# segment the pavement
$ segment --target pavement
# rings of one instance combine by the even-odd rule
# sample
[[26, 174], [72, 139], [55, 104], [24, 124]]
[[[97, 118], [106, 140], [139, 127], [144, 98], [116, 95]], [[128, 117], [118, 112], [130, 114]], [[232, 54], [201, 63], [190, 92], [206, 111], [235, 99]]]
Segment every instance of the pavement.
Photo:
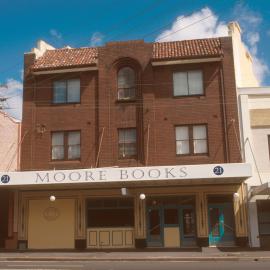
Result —
[[68, 251], [64, 252], [52, 251], [28, 251], [6, 252], [0, 252], [0, 262], [15, 261], [188, 261], [260, 261], [270, 261], [270, 251], [254, 250], [240, 250], [236, 249], [228, 250], [221, 250], [217, 248], [204, 248], [199, 251], [188, 251], [175, 250], [171, 251], [167, 250], [157, 251], [140, 250], [120, 251], [80, 251]]

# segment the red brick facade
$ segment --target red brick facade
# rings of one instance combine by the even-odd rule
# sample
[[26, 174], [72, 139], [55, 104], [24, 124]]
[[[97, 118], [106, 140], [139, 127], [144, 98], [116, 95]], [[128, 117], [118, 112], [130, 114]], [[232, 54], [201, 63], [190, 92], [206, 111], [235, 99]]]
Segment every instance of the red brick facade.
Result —
[[[231, 38], [219, 38], [221, 61], [200, 63], [153, 66], [153, 43], [145, 43], [141, 41], [133, 41], [109, 43], [102, 47], [98, 48], [98, 57], [97, 70], [68, 73], [56, 73], [44, 75], [35, 75], [30, 71], [26, 73], [24, 85], [24, 94], [22, 132], [22, 136], [26, 133], [22, 146], [21, 155], [21, 170], [35, 170], [88, 168], [96, 166], [99, 146], [100, 146], [98, 167], [117, 166], [133, 166], [220, 163], [233, 162], [241, 162], [239, 147], [238, 121], [232, 47]], [[208, 155], [188, 156], [176, 156], [175, 125], [200, 124], [206, 124], [208, 128]], [[51, 161], [51, 131], [81, 130], [81, 161]], [[203, 71], [204, 89], [204, 96], [173, 97], [173, 71], [200, 69]], [[52, 89], [53, 81], [64, 78], [80, 78], [81, 86], [81, 104], [52, 105]], [[136, 70], [137, 90], [137, 97], [135, 101], [123, 102], [117, 101], [117, 70], [126, 65], [131, 66]], [[137, 127], [138, 159], [118, 159], [118, 137], [117, 128]], [[33, 55], [27, 54], [25, 58], [25, 68], [27, 72], [33, 63]]]

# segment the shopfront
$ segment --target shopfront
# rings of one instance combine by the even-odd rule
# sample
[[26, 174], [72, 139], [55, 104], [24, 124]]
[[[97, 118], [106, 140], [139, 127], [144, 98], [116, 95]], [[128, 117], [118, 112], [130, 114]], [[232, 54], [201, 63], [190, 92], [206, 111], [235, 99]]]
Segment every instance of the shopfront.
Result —
[[0, 205], [1, 203], [0, 212], [1, 221], [0, 224], [0, 249], [3, 249], [5, 246], [5, 241], [8, 237], [8, 230], [9, 212], [9, 192], [5, 190], [1, 190], [0, 193]]
[[134, 237], [134, 200], [131, 198], [121, 198], [110, 198], [88, 199], [86, 200], [87, 210], [87, 248], [92, 248], [96, 249], [101, 248], [135, 248]]
[[[247, 245], [247, 217], [245, 201], [246, 195], [244, 181], [250, 174], [250, 167], [246, 164], [222, 164], [223, 172], [222, 176], [215, 174], [216, 165], [187, 166], [128, 168], [109, 168], [84, 170], [11, 173], [10, 178], [10, 187], [16, 190], [18, 205], [14, 214], [13, 227], [18, 236], [18, 249], [83, 249], [148, 248], [162, 247], [167, 248], [185, 248], [207, 246], [224, 246]], [[15, 178], [26, 177], [25, 186], [18, 185]], [[105, 180], [85, 180], [85, 174], [88, 178], [96, 176]], [[116, 179], [117, 172], [126, 179]], [[193, 174], [193, 170], [200, 168], [200, 173]], [[183, 177], [176, 176], [178, 171]]]
[[235, 246], [235, 222], [233, 208], [233, 195], [216, 195], [214, 196], [208, 196], [208, 215], [209, 237], [209, 246]]
[[169, 197], [153, 197], [147, 200], [147, 213], [146, 211], [147, 219], [147, 246], [152, 247], [194, 247], [197, 245], [196, 240], [196, 232], [195, 209], [195, 196], [177, 196]]
[[248, 205], [249, 203], [249, 217], [251, 226], [250, 227], [250, 239], [252, 244], [256, 243], [258, 247], [269, 249], [270, 247], [270, 182], [266, 182], [259, 186], [255, 186], [251, 188], [251, 190]]
[[268, 199], [266, 200], [257, 200], [257, 205], [258, 219], [259, 231], [259, 235], [261, 246], [261, 247], [266, 248], [270, 248], [270, 200]]

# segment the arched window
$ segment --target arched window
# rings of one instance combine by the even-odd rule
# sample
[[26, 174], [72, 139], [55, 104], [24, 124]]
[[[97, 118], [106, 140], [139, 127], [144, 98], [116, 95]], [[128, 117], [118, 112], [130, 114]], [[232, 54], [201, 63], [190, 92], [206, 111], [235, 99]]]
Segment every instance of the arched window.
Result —
[[132, 68], [128, 67], [124, 67], [120, 69], [118, 73], [118, 99], [120, 100], [135, 99], [136, 95], [136, 79], [135, 72]]

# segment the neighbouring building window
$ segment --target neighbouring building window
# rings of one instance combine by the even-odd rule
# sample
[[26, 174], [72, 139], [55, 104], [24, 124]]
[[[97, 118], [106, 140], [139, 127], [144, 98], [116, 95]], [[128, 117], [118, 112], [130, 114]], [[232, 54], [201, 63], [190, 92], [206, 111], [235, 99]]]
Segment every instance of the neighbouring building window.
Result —
[[135, 72], [132, 68], [128, 67], [122, 67], [118, 72], [118, 100], [126, 100], [135, 99], [136, 95], [136, 79]]
[[128, 128], [126, 129], [119, 129], [118, 132], [118, 139], [119, 157], [122, 158], [133, 158], [137, 156], [137, 140], [136, 129], [134, 128]]
[[52, 132], [52, 160], [75, 160], [80, 159], [80, 131], [66, 131], [62, 132]]
[[68, 80], [54, 81], [53, 86], [53, 103], [56, 104], [75, 103], [79, 103], [80, 101], [80, 80], [78, 79], [70, 79], [72, 80]]
[[173, 75], [173, 82], [174, 96], [180, 96], [199, 95], [203, 95], [203, 80], [202, 71], [198, 70], [193, 71], [179, 72], [174, 72]]
[[206, 125], [189, 125], [187, 126], [178, 126], [175, 128], [176, 136], [176, 154], [181, 155], [200, 154], [204, 154], [208, 153], [207, 129]]
[[267, 200], [257, 200], [258, 219], [259, 227], [259, 232], [261, 236], [266, 235], [270, 236], [270, 202]]

